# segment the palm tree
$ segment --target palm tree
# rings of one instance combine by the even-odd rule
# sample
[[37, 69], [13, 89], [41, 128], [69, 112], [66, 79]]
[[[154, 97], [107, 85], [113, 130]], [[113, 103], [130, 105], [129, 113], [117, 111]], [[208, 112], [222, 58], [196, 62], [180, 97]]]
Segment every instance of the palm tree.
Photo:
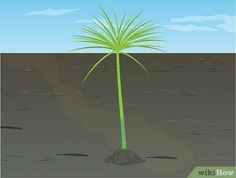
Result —
[[[113, 15], [114, 25], [111, 19], [105, 11], [101, 7], [102, 15], [103, 19], [99, 19], [95, 17], [91, 22], [97, 27], [95, 28], [83, 25], [82, 29], [85, 33], [85, 35], [81, 35], [75, 36], [76, 41], [80, 42], [84, 42], [90, 45], [83, 47], [81, 47], [74, 50], [90, 49], [94, 48], [98, 49], [100, 48], [109, 50], [110, 52], [97, 61], [87, 74], [84, 79], [82, 85], [90, 75], [95, 68], [102, 62], [111, 55], [116, 54], [116, 75], [117, 79], [118, 101], [120, 122], [121, 136], [121, 148], [123, 151], [127, 149], [127, 147], [125, 121], [123, 97], [122, 88], [121, 71], [120, 56], [122, 54], [135, 62], [140, 66], [147, 72], [147, 70], [142, 63], [138, 61], [135, 57], [124, 52], [124, 50], [132, 48], [145, 48], [157, 50], [161, 50], [159, 46], [154, 43], [161, 41], [159, 36], [155, 35], [158, 33], [156, 31], [159, 26], [152, 24], [151, 21], [142, 20], [138, 20], [140, 13], [127, 18], [126, 19], [126, 15], [123, 16], [120, 21], [119, 21], [115, 12], [113, 10]], [[152, 42], [154, 44], [148, 44]]]

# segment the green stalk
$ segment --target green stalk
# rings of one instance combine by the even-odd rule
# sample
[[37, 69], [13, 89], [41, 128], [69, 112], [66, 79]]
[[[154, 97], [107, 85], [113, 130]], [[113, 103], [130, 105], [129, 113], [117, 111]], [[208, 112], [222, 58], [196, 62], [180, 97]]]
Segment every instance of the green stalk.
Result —
[[121, 74], [120, 59], [120, 55], [118, 51], [116, 54], [116, 60], [117, 76], [117, 80], [118, 96], [119, 111], [120, 121], [121, 137], [121, 147], [122, 149], [126, 149], [127, 148], [126, 137], [126, 132], [124, 116], [124, 109], [122, 89]]

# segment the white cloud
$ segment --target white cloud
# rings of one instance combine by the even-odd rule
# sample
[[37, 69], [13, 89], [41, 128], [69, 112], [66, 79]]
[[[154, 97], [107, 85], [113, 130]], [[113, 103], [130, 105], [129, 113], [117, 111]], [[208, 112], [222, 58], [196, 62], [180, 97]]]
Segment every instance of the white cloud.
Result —
[[164, 25], [162, 26], [170, 29], [172, 30], [183, 31], [187, 32], [185, 31], [216, 31], [216, 29], [211, 27], [204, 26], [188, 25]]
[[222, 15], [215, 15], [211, 16], [189, 16], [178, 18], [172, 18], [171, 21], [176, 23], [191, 22], [198, 22], [196, 23], [211, 21], [216, 21], [220, 22], [216, 25], [215, 26], [216, 28], [220, 28], [228, 32], [236, 32], [236, 16]]
[[26, 15], [36, 16], [40, 15], [47, 16], [54, 16], [63, 15], [76, 11], [80, 10], [78, 9], [45, 9], [43, 10], [35, 11], [31, 11], [25, 14]]

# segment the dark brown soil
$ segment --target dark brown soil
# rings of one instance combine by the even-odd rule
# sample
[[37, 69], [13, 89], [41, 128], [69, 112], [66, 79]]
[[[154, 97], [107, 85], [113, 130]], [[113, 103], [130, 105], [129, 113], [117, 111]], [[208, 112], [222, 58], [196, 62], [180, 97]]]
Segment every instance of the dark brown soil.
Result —
[[[90, 68], [103, 54], [2, 54], [1, 67], [2, 89], [1, 93], [2, 105], [2, 127], [1, 131], [2, 139], [2, 177], [174, 177], [186, 177], [195, 166], [233, 166], [235, 162], [235, 58], [235, 54], [134, 54], [149, 71], [148, 75], [137, 65], [122, 55], [122, 74], [125, 108], [125, 117], [127, 132], [127, 141], [128, 149], [134, 150], [139, 156], [147, 160], [141, 164], [135, 164], [127, 166], [117, 166], [103, 161], [115, 150], [120, 148], [120, 132], [118, 111], [114, 56], [106, 60], [88, 79], [82, 87], [81, 82]], [[4, 157], [8, 155], [21, 155], [21, 158], [15, 157]], [[60, 155], [56, 154], [75, 154], [73, 155]], [[80, 154], [89, 156], [78, 156]]]

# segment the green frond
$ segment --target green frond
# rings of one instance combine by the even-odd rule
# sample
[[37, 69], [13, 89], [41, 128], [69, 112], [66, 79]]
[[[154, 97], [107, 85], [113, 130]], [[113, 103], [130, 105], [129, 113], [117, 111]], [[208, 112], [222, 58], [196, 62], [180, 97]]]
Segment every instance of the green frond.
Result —
[[90, 27], [84, 26], [82, 26], [82, 30], [89, 35], [90, 35], [94, 37], [99, 38], [99, 39], [104, 41], [105, 42], [110, 46], [113, 46], [113, 44], [109, 39], [109, 38], [95, 30]]
[[111, 51], [111, 48], [103, 46], [84, 46], [86, 47], [82, 47], [71, 50], [74, 51], [79, 51], [85, 49], [100, 49], [98, 48], [105, 49], [110, 49]]
[[155, 29], [155, 27], [151, 27], [153, 28], [147, 28], [139, 30], [133, 33], [124, 40], [124, 45], [126, 42], [130, 42], [129, 41], [143, 37], [145, 37], [149, 36], [154, 35], [156, 34]]
[[121, 54], [123, 54], [130, 58], [134, 61], [140, 66], [141, 66], [144, 71], [148, 73], [148, 71], [141, 62], [140, 63], [137, 59], [130, 55], [126, 53], [121, 52], [123, 53]]
[[150, 23], [150, 21], [146, 21], [144, 22], [142, 21], [137, 24], [128, 32], [126, 34], [124, 37], [124, 39], [128, 39], [126, 38], [128, 37], [133, 33], [143, 27], [149, 23]]
[[123, 26], [125, 27], [121, 27], [120, 37], [119, 41], [122, 41], [123, 37], [124, 39], [125, 34], [128, 30], [130, 27], [134, 22], [141, 14], [140, 12], [139, 14], [135, 15], [126, 21], [125, 25]]
[[164, 41], [156, 37], [146, 37], [148, 38], [143, 37], [145, 38], [133, 39], [135, 40], [131, 40], [126, 44], [132, 45], [130, 44], [135, 44], [147, 42], [162, 42]]
[[112, 46], [111, 46], [107, 43], [106, 42], [106, 41], [101, 40], [98, 38], [87, 36], [77, 36], [74, 38], [80, 42], [84, 42], [91, 43], [95, 44], [102, 45], [112, 48]]
[[[164, 41], [157, 35], [157, 31], [160, 26], [155, 25], [150, 21], [142, 20], [138, 20], [141, 14], [142, 13], [135, 14], [129, 17], [126, 17], [126, 14], [122, 16], [120, 20], [119, 19], [114, 11], [112, 11], [113, 15], [112, 19], [104, 9], [100, 8], [101, 9], [103, 21], [95, 17], [92, 22], [95, 26], [95, 28], [83, 25], [82, 28], [83, 31], [86, 35], [75, 36], [75, 39], [81, 42], [93, 44], [95, 45], [89, 48], [93, 48], [97, 47], [100, 48], [109, 49], [116, 52], [121, 52], [126, 49], [133, 48], [147, 48], [155, 50], [164, 51], [160, 47], [158, 42]], [[88, 49], [89, 46], [80, 48], [78, 49]], [[147, 44], [150, 42], [155, 44]], [[114, 25], [113, 23], [114, 20]]]
[[121, 32], [124, 22], [125, 22], [126, 15], [127, 14], [123, 15], [122, 19], [119, 25], [118, 26], [118, 30], [117, 35], [118, 33], [117, 38], [118, 44], [119, 44]]
[[126, 49], [131, 48], [145, 48], [152, 49], [156, 50], [163, 51], [160, 47], [161, 46], [153, 45], [144, 44], [141, 44], [137, 45], [128, 45]]
[[98, 65], [109, 56], [114, 53], [112, 52], [109, 53], [104, 56], [98, 61], [94, 64], [94, 65], [89, 71], [86, 75], [82, 82], [82, 85], [84, 83], [89, 76]]
[[103, 16], [103, 17], [110, 28], [112, 33], [114, 33], [112, 35], [114, 38], [115, 40], [117, 35], [115, 29], [109, 17], [105, 11], [101, 8]]
[[115, 45], [116, 43], [116, 42], [115, 38], [111, 32], [111, 30], [110, 30], [106, 27], [107, 26], [103, 24], [98, 18], [94, 17], [94, 18], [96, 21], [94, 23], [97, 27], [101, 29], [110, 39]]
[[116, 31], [115, 29], [116, 33], [116, 39], [118, 35], [119, 26], [119, 22], [116, 14], [114, 10], [112, 10], [115, 21], [116, 25]]

